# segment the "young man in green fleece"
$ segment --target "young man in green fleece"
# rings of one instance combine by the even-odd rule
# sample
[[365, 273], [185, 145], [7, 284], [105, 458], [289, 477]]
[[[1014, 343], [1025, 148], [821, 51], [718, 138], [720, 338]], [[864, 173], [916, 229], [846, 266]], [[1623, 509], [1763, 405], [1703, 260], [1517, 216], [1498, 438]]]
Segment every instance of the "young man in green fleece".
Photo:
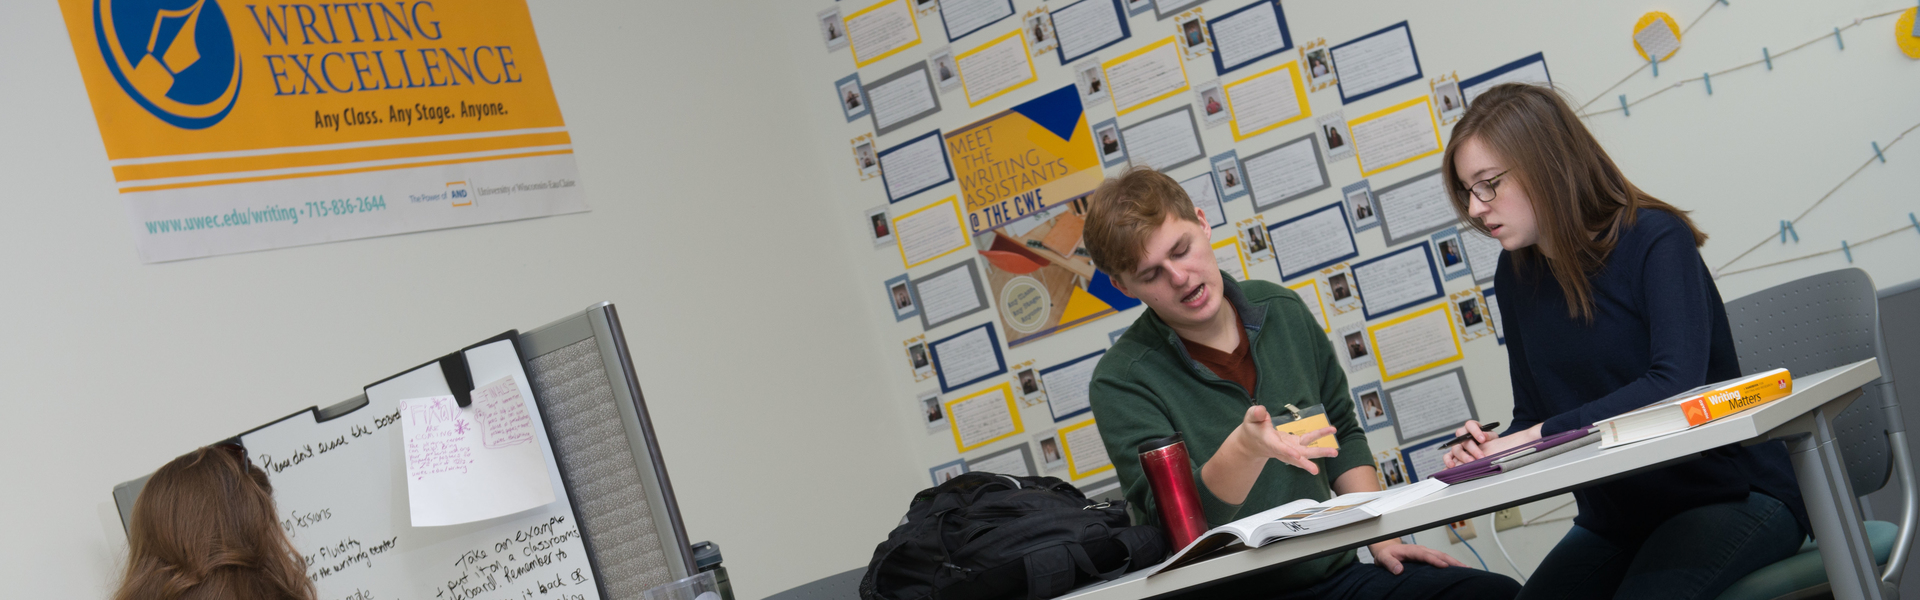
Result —
[[[1204, 217], [1176, 181], [1154, 170], [1139, 168], [1104, 183], [1092, 196], [1083, 238], [1094, 262], [1124, 294], [1141, 300], [1149, 308], [1123, 334], [1097, 365], [1091, 387], [1092, 410], [1129, 501], [1155, 523], [1159, 518], [1136, 453], [1139, 443], [1179, 432], [1184, 436], [1208, 526], [1217, 526], [1301, 498], [1325, 500], [1336, 494], [1379, 490], [1370, 449], [1352, 406], [1343, 367], [1310, 310], [1293, 291], [1266, 281], [1234, 282], [1218, 269]], [[1370, 546], [1373, 565], [1360, 564], [1351, 550], [1195, 592], [1207, 598], [1513, 598], [1520, 586], [1506, 576], [1470, 569], [1446, 553], [1390, 539]], [[1322, 405], [1334, 426], [1299, 436], [1277, 432], [1273, 420], [1288, 415], [1287, 404], [1303, 410]], [[1329, 434], [1338, 442], [1338, 449], [1309, 446]]]

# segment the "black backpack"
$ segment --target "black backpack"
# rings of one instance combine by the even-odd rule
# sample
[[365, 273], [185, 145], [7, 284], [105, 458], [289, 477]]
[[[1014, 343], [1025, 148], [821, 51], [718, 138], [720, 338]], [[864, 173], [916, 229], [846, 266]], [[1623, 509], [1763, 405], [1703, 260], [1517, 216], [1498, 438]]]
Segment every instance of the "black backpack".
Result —
[[956, 600], [1023, 597], [1034, 599], [1053, 598], [1094, 579], [1109, 580], [1162, 561], [1169, 551], [1162, 531], [1152, 526], [1131, 526], [1124, 501], [1094, 503], [1071, 485], [1052, 477], [1025, 477], [977, 472], [961, 475], [915, 495], [905, 519], [877, 549], [858, 589], [863, 600]]

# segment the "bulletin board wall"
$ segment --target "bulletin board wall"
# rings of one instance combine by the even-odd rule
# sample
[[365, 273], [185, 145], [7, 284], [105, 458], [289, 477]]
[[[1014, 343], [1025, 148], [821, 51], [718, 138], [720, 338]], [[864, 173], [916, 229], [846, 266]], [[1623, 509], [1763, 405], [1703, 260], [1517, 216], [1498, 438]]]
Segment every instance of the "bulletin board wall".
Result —
[[[797, 50], [818, 135], [810, 150], [837, 162], [826, 170], [848, 236], [875, 242], [869, 256], [852, 261], [890, 361], [876, 368], [892, 392], [877, 413], [910, 434], [920, 487], [967, 469], [1029, 469], [1102, 490], [1114, 476], [1090, 450], [1098, 426], [1084, 410], [1084, 377], [1117, 333], [1145, 310], [1100, 295], [1098, 273], [1061, 273], [1080, 287], [1061, 291], [1045, 275], [1080, 267], [1070, 241], [1056, 235], [1076, 217], [1073, 204], [1011, 205], [1012, 218], [1048, 206], [1040, 215], [997, 228], [989, 205], [983, 227], [965, 173], [979, 169], [969, 132], [1008, 114], [1034, 114], [1062, 89], [1074, 97], [1106, 176], [1143, 163], [1162, 169], [1196, 197], [1219, 197], [1213, 237], [1224, 269], [1295, 288], [1320, 308], [1330, 340], [1343, 360], [1354, 342], [1369, 353], [1347, 372], [1355, 399], [1382, 398], [1381, 413], [1360, 415], [1384, 471], [1431, 466], [1433, 445], [1448, 436], [1427, 421], [1459, 412], [1462, 397], [1481, 421], [1511, 421], [1512, 402], [1503, 339], [1492, 319], [1492, 252], [1435, 208], [1441, 152], [1461, 103], [1495, 82], [1547, 78], [1580, 107], [1588, 125], [1636, 185], [1684, 209], [1712, 239], [1701, 251], [1725, 299], [1849, 264], [1867, 269], [1883, 288], [1920, 277], [1920, 222], [1909, 223], [1920, 173], [1920, 142], [1899, 137], [1920, 123], [1910, 106], [1920, 81], [1895, 26], [1911, 3], [1850, 1], [1812, 5], [1773, 1], [1563, 5], [1519, 2], [1427, 3], [1057, 1], [813, 1], [785, 11], [795, 26], [816, 30], [813, 46]], [[1566, 528], [1566, 497], [1525, 506], [1523, 516], [1545, 522], [1502, 534], [1517, 566], [1482, 552], [1496, 572], [1530, 571]], [[1070, 326], [1031, 336], [1036, 305], [1055, 310], [1083, 294], [1106, 302]], [[1667, 13], [1679, 48], [1650, 65], [1638, 42], [1659, 53], [1658, 37], [1636, 37], [1653, 10]], [[1437, 529], [1415, 537], [1477, 565], [1471, 552]], [[1381, 306], [1334, 296], [1356, 284], [1365, 298], [1371, 274]], [[1380, 284], [1411, 273], [1431, 286]], [[1104, 76], [1105, 91], [1089, 89], [1089, 72]], [[1404, 54], [1418, 72], [1394, 68]], [[1116, 11], [1123, 27], [1099, 24]]]

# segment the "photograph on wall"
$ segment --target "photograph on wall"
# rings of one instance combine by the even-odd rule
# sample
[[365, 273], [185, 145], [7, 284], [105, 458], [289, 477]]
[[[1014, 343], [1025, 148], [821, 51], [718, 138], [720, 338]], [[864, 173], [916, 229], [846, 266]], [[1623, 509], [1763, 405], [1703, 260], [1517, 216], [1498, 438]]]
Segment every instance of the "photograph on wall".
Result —
[[1196, 104], [1200, 109], [1202, 119], [1209, 128], [1223, 124], [1231, 120], [1231, 113], [1227, 108], [1226, 98], [1222, 90], [1220, 81], [1216, 79], [1194, 85], [1194, 96]]
[[894, 238], [887, 206], [885, 205], [865, 211], [866, 227], [872, 238], [873, 243], [876, 248], [888, 247], [894, 244]]
[[1213, 47], [1201, 8], [1196, 8], [1180, 14], [1175, 19], [1176, 26], [1181, 44], [1185, 52], [1184, 57], [1188, 60], [1194, 60], [1206, 57], [1212, 53]]
[[903, 343], [908, 364], [916, 382], [923, 381], [936, 375], [926, 344], [925, 335], [922, 334], [909, 339]]
[[1379, 226], [1379, 219], [1369, 180], [1363, 178], [1361, 181], [1342, 187], [1343, 198], [1354, 232], [1365, 231]]
[[1360, 310], [1360, 300], [1353, 282], [1349, 267], [1346, 262], [1322, 269], [1318, 275], [1323, 284], [1328, 296], [1327, 308], [1330, 315], [1337, 315]]
[[1039, 56], [1044, 53], [1052, 52], [1058, 48], [1058, 41], [1046, 6], [1041, 6], [1027, 12], [1023, 18], [1024, 25], [1023, 29], [1033, 56]]
[[940, 48], [929, 55], [928, 62], [929, 73], [932, 77], [937, 87], [944, 93], [960, 87], [961, 82], [950, 46]]
[[1334, 112], [1317, 117], [1318, 132], [1326, 148], [1329, 160], [1343, 160], [1352, 158], [1354, 151], [1351, 134], [1342, 111]]
[[836, 6], [820, 11], [817, 16], [821, 35], [826, 47], [830, 51], [846, 48], [849, 42], [842, 17], [839, 8]]
[[862, 181], [872, 179], [880, 175], [879, 161], [874, 146], [873, 135], [870, 133], [854, 138], [851, 142], [852, 153], [855, 165]]
[[1081, 237], [1085, 222], [1086, 199], [1082, 198], [1065, 205], [1038, 211], [975, 238], [975, 246], [987, 264], [986, 274], [988, 294], [999, 313], [1003, 334], [1009, 347], [1019, 346], [1138, 305], [1139, 301], [1121, 294], [1106, 274], [1095, 269]]
[[885, 281], [884, 285], [887, 300], [893, 311], [897, 322], [918, 316], [919, 312], [918, 302], [914, 299], [907, 274], [901, 274]]
[[1444, 279], [1449, 280], [1472, 275], [1465, 248], [1457, 226], [1434, 233], [1430, 238]]
[[1302, 70], [1307, 75], [1309, 90], [1316, 91], [1335, 85], [1337, 80], [1329, 52], [1327, 42], [1323, 37], [1300, 46]]
[[858, 73], [854, 73], [835, 82], [837, 99], [848, 122], [852, 122], [868, 114], [869, 110], [868, 104]]
[[1400, 451], [1398, 447], [1377, 452], [1375, 459], [1378, 470], [1379, 482], [1386, 490], [1406, 485], [1410, 480]]
[[1463, 99], [1458, 78], [1456, 74], [1449, 74], [1429, 81], [1432, 95], [1432, 105], [1438, 114], [1441, 125], [1449, 125], [1459, 120], [1464, 114], [1466, 104]]
[[1103, 166], [1110, 167], [1125, 163], [1128, 158], [1116, 119], [1107, 119], [1094, 127], [1094, 135]]
[[913, 4], [917, 14], [923, 17], [930, 16], [939, 10], [939, 4], [937, 0], [913, 0]]
[[1382, 387], [1379, 382], [1371, 382], [1352, 389], [1353, 402], [1361, 424], [1365, 431], [1373, 431], [1392, 426], [1392, 415], [1387, 409], [1383, 396]]
[[1350, 373], [1359, 373], [1371, 371], [1377, 364], [1373, 349], [1366, 334], [1366, 322], [1356, 322], [1338, 328], [1335, 332], [1335, 351], [1345, 362]]
[[964, 459], [956, 459], [950, 462], [930, 468], [930, 474], [934, 485], [938, 486], [957, 476], [968, 472], [966, 463]]
[[1037, 406], [1047, 402], [1046, 392], [1041, 383], [1036, 362], [1031, 359], [1012, 366], [1010, 370], [1013, 374], [1013, 387], [1023, 406]]
[[1256, 214], [1254, 217], [1237, 221], [1234, 226], [1242, 244], [1242, 248], [1246, 255], [1248, 266], [1255, 266], [1274, 259], [1273, 251], [1268, 229], [1264, 217]]
[[1089, 108], [1107, 103], [1109, 98], [1104, 74], [1099, 57], [1094, 56], [1074, 67], [1075, 79], [1084, 106]]
[[1248, 195], [1248, 190], [1242, 164], [1237, 157], [1237, 150], [1230, 151], [1214, 156], [1209, 159], [1218, 188], [1220, 200], [1226, 202]]
[[948, 425], [943, 406], [939, 399], [939, 394], [937, 390], [927, 390], [916, 397], [916, 407], [925, 423], [926, 429], [929, 433], [937, 433], [947, 431]]
[[1047, 471], [1055, 471], [1065, 467], [1065, 457], [1058, 440], [1057, 433], [1052, 429], [1034, 436], [1035, 443], [1039, 448], [1039, 456], [1042, 467]]
[[1492, 322], [1493, 318], [1489, 313], [1486, 299], [1482, 295], [1481, 288], [1477, 287], [1450, 294], [1449, 301], [1454, 311], [1460, 332], [1460, 340], [1466, 341], [1495, 335]]

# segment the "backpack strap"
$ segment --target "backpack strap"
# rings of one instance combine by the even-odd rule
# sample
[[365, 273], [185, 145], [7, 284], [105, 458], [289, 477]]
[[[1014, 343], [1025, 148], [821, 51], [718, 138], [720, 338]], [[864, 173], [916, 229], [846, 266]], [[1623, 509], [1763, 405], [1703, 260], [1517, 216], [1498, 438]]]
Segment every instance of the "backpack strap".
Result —
[[[1079, 574], [1084, 573], [1105, 581], [1114, 580], [1130, 571], [1129, 562], [1121, 562], [1113, 570], [1103, 571], [1098, 569], [1081, 544], [1069, 543], [1050, 547], [1027, 554], [1024, 559], [1027, 576], [1028, 599], [1033, 600], [1053, 598], [1064, 594], [1074, 588]], [[1130, 557], [1141, 555], [1129, 546]]]

